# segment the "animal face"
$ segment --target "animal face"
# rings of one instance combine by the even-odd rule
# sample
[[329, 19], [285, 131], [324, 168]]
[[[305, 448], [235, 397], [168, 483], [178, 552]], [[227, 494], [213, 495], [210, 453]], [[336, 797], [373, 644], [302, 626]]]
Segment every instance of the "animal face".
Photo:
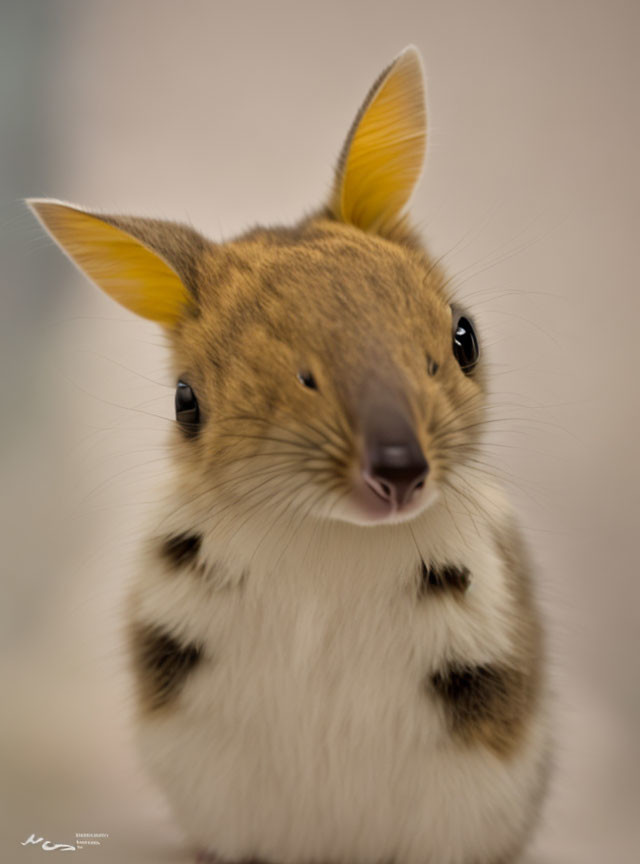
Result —
[[430, 504], [462, 463], [473, 455], [484, 404], [484, 389], [477, 342], [470, 320], [451, 304], [444, 276], [409, 229], [402, 211], [421, 171], [426, 132], [422, 71], [416, 51], [408, 49], [376, 81], [354, 123], [339, 162], [332, 198], [329, 205], [292, 228], [256, 229], [226, 244], [213, 244], [186, 226], [154, 220], [99, 216], [57, 202], [33, 201], [33, 209], [63, 248], [92, 279], [125, 306], [164, 325], [170, 339], [177, 385], [175, 447], [185, 493], [202, 501], [212, 514], [226, 507], [250, 513], [267, 507], [287, 518], [292, 511], [312, 517], [368, 524], [412, 519]]
[[[226, 495], [248, 495], [258, 478], [266, 495], [280, 492], [280, 503], [313, 501], [313, 509], [322, 515], [364, 522], [412, 517], [432, 501], [451, 464], [459, 462], [476, 437], [471, 430], [484, 401], [478, 376], [462, 369], [454, 351], [454, 331], [458, 318], [448, 302], [442, 275], [418, 249], [318, 217], [293, 230], [255, 232], [221, 249], [212, 248], [199, 273], [199, 312], [180, 323], [173, 336], [177, 376], [188, 385], [198, 403], [198, 428], [186, 419], [181, 450], [194, 450], [209, 473], [239, 477], [246, 468], [247, 483], [228, 484]], [[251, 470], [259, 458], [264, 475]], [[264, 483], [273, 467], [273, 481]]]

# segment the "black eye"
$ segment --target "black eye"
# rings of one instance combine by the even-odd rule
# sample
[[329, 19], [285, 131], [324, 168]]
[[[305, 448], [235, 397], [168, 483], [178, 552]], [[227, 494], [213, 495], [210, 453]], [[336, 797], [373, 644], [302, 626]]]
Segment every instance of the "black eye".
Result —
[[175, 403], [176, 419], [181, 426], [185, 434], [190, 437], [195, 437], [198, 432], [198, 427], [200, 418], [198, 402], [191, 386], [182, 380], [179, 380], [177, 386], [175, 397]]
[[306, 388], [316, 390], [318, 389], [316, 381], [314, 377], [310, 372], [306, 371], [302, 371], [297, 373], [297, 378]]
[[465, 374], [469, 374], [473, 369], [477, 363], [479, 358], [479, 347], [476, 335], [473, 326], [468, 318], [460, 316], [455, 325], [453, 337], [453, 352], [461, 368]]

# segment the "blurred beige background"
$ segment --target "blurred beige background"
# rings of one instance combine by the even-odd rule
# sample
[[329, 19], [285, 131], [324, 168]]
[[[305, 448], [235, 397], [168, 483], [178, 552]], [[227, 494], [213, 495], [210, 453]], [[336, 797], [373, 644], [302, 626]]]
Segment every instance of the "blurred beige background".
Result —
[[528, 860], [532, 864], [633, 864], [640, 859], [640, 716], [637, 537], [639, 526], [637, 435], [639, 413], [637, 248], [640, 231], [638, 136], [640, 6], [634, 2], [486, 2], [220, 2], [197, 0], [19, 0], [0, 3], [0, 341], [2, 356], [0, 434], [2, 578], [0, 670], [3, 682], [0, 746], [0, 860], [37, 861], [41, 850], [20, 845], [32, 832], [56, 842], [73, 842], [76, 833], [109, 833], [100, 846], [81, 852], [99, 862], [187, 861], [161, 802], [138, 771], [128, 738], [129, 697], [120, 648], [120, 602], [134, 559], [142, 521], [164, 467], [162, 446], [172, 412], [173, 388], [159, 331], [109, 302], [79, 276], [39, 230], [19, 200], [29, 195], [58, 197], [102, 209], [185, 219], [218, 240], [254, 223], [292, 221], [327, 195], [335, 158], [358, 105], [380, 69], [410, 41], [422, 50], [427, 71], [430, 126], [427, 172], [412, 205], [415, 218], [479, 321], [492, 366], [494, 429], [486, 449], [519, 509], [539, 566], [539, 591], [548, 622], [556, 706], [557, 767], [544, 818]]

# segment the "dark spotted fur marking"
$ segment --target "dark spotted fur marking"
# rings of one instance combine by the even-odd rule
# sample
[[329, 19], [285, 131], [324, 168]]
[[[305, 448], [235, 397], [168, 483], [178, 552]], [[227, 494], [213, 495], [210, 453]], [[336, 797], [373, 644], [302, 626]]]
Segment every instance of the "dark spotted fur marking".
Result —
[[182, 643], [157, 625], [138, 624], [133, 627], [131, 644], [134, 670], [144, 706], [149, 710], [156, 710], [165, 706], [176, 699], [188, 676], [202, 659], [202, 648], [194, 643]]
[[469, 587], [471, 580], [469, 568], [445, 564], [436, 566], [432, 565], [429, 566], [422, 560], [421, 569], [420, 596], [424, 596], [433, 591], [441, 592], [448, 590], [464, 593]]
[[165, 538], [162, 544], [162, 556], [177, 568], [193, 562], [197, 555], [201, 545], [202, 539], [200, 534], [183, 534], [175, 535]]
[[483, 743], [499, 755], [506, 756], [514, 749], [529, 715], [533, 693], [532, 681], [523, 671], [503, 665], [491, 664], [471, 666], [453, 664], [431, 676], [431, 685], [444, 704], [450, 728], [453, 734], [466, 743]]

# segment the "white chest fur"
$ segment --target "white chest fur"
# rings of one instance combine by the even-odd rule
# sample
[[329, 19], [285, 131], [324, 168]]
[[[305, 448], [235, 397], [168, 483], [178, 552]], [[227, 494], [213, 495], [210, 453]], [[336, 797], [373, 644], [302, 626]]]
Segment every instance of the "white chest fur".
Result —
[[[545, 743], [542, 722], [532, 722], [524, 746], [509, 760], [501, 759], [485, 748], [464, 748], [449, 735], [442, 708], [426, 687], [431, 674], [451, 660], [477, 665], [499, 661], [511, 652], [510, 619], [514, 601], [507, 589], [504, 570], [488, 522], [435, 505], [419, 522], [382, 531], [335, 524], [317, 532], [310, 528], [291, 539], [285, 553], [275, 544], [243, 560], [242, 549], [255, 550], [256, 543], [240, 535], [221, 558], [214, 537], [207, 537], [200, 555], [213, 566], [208, 574], [144, 571], [137, 589], [137, 619], [158, 624], [178, 636], [204, 645], [205, 658], [187, 681], [176, 707], [141, 719], [139, 739], [145, 760], [165, 791], [190, 839], [233, 861], [255, 856], [281, 864], [313, 860], [369, 863], [381, 860], [471, 864], [496, 861], [511, 846], [527, 820]], [[468, 566], [473, 582], [463, 598], [444, 592], [418, 598], [418, 543], [423, 560]]]

